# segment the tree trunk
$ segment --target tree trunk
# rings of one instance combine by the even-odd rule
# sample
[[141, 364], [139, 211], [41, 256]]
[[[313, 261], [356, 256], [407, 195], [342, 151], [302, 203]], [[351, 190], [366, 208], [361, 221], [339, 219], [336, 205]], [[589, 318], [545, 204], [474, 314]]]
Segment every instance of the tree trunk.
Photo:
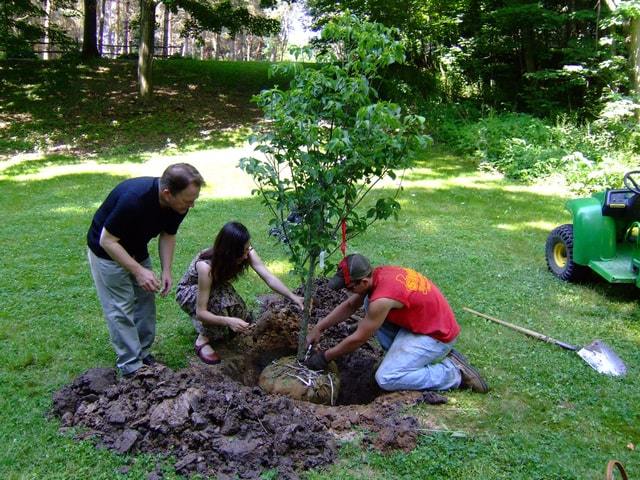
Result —
[[99, 19], [98, 42], [98, 50], [101, 56], [103, 53], [103, 44], [104, 46], [103, 40], [104, 34], [105, 18], [106, 6], [107, 0], [101, 0], [101, 7]]
[[43, 11], [44, 9], [45, 14], [43, 27], [44, 33], [43, 41], [44, 47], [42, 54], [42, 59], [47, 60], [50, 58], [49, 53], [50, 48], [49, 41], [49, 33], [51, 10], [51, 0], [44, 0]]
[[[635, 17], [631, 19], [630, 29], [631, 31], [630, 40], [630, 44], [629, 48], [630, 52], [631, 84], [632, 93], [636, 98], [640, 97], [640, 17]], [[636, 110], [636, 119], [640, 122], [640, 110]]]
[[213, 56], [215, 60], [219, 60], [219, 56], [220, 38], [220, 34], [216, 32], [213, 36]]
[[304, 292], [304, 305], [302, 321], [301, 320], [298, 342], [297, 358], [299, 361], [303, 361], [306, 353], [306, 340], [310, 315], [311, 302], [313, 295], [313, 285], [315, 272], [318, 256], [317, 254], [311, 254], [309, 260], [309, 269]]
[[532, 28], [527, 27], [522, 30], [522, 50], [524, 65], [524, 72], [520, 71], [521, 75], [524, 73], [530, 73], [536, 71], [536, 66], [534, 50], [535, 52], [535, 36]]
[[152, 68], [154, 49], [155, 15], [156, 3], [152, 0], [140, 0], [140, 38], [138, 60], [138, 72], [139, 94], [140, 98], [146, 102], [151, 100], [153, 93], [152, 72]]
[[171, 17], [171, 12], [168, 6], [165, 3], [164, 8], [163, 31], [163, 57], [166, 58], [170, 56], [169, 45], [170, 45], [171, 27], [170, 23]]
[[127, 56], [130, 52], [130, 37], [129, 12], [130, 0], [125, 0], [124, 7], [124, 12], [123, 35], [123, 53]]
[[84, 0], [84, 20], [83, 39], [82, 58], [86, 60], [99, 57], [99, 52], [97, 46], [97, 41], [96, 37], [97, 33], [97, 17], [96, 19], [97, 11], [96, 0]]
[[184, 40], [182, 50], [182, 56], [186, 58], [186, 57], [190, 56], [191, 51], [190, 48], [190, 37], [185, 37]]
[[121, 34], [121, 0], [116, 0], [116, 16], [115, 25], [113, 29], [113, 36], [114, 52], [114, 56], [118, 56], [121, 52], [120, 48], [122, 35]]

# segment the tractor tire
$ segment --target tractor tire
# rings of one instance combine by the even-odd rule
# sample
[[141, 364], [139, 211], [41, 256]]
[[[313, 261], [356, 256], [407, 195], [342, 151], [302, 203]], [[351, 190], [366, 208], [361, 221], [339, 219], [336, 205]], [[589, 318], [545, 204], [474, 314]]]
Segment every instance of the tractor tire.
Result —
[[573, 262], [573, 226], [570, 224], [564, 224], [554, 229], [547, 238], [545, 250], [546, 256], [546, 261], [549, 269], [555, 276], [564, 281], [571, 282], [575, 282], [584, 279], [588, 269]]

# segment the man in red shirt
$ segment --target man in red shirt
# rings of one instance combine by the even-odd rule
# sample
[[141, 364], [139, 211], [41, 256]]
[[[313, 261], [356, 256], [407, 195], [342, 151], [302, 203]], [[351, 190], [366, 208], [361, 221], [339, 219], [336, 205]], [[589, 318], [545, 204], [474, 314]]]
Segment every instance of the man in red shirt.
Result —
[[383, 390], [446, 390], [454, 388], [470, 388], [474, 391], [484, 393], [488, 392], [488, 386], [477, 370], [470, 365], [464, 356], [452, 348], [461, 330], [446, 299], [435, 285], [428, 279], [414, 270], [393, 266], [383, 266], [372, 269], [367, 257], [353, 253], [341, 261], [336, 274], [329, 282], [329, 286], [334, 289], [346, 288], [352, 295], [338, 306], [312, 329], [307, 338], [308, 345], [317, 345], [323, 331], [347, 319], [364, 304], [366, 315], [358, 324], [356, 331], [328, 350], [315, 352], [306, 362], [308, 367], [320, 370], [325, 368], [328, 362], [357, 349], [375, 334], [386, 354], [376, 373], [376, 381]]

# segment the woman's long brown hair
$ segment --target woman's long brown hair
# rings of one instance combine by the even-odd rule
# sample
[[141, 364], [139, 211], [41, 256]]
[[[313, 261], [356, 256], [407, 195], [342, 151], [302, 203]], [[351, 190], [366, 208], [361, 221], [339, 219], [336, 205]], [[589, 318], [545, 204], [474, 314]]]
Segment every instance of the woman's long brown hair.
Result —
[[238, 222], [228, 222], [222, 227], [217, 236], [212, 247], [204, 251], [200, 256], [200, 260], [208, 260], [211, 265], [211, 275], [214, 285], [218, 285], [226, 282], [231, 282], [238, 278], [240, 274], [244, 272], [249, 264], [248, 258], [240, 263], [237, 261], [243, 257], [245, 245], [250, 241], [250, 234], [245, 226]]

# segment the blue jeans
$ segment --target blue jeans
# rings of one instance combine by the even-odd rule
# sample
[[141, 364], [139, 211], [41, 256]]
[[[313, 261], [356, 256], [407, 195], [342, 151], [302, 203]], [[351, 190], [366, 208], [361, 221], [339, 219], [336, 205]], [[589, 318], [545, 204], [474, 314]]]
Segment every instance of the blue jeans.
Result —
[[449, 358], [443, 358], [453, 347], [455, 340], [449, 343], [444, 343], [426, 335], [415, 334], [386, 320], [377, 332], [376, 337], [386, 352], [385, 356], [375, 375], [376, 381], [381, 388], [388, 391], [403, 390], [446, 390], [456, 388], [460, 385], [461, 379], [460, 371]]

